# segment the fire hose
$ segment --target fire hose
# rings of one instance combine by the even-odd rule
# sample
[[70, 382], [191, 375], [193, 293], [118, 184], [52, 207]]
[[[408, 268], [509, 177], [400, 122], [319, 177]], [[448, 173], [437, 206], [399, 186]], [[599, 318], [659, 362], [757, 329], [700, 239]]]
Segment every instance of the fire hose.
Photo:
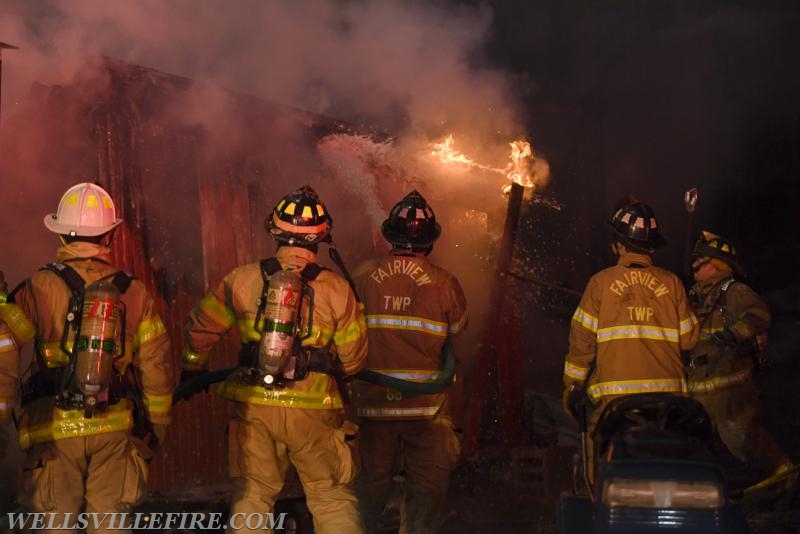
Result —
[[[397, 378], [368, 369], [361, 370], [354, 376], [360, 380], [399, 391], [407, 395], [434, 394], [442, 392], [452, 384], [456, 371], [456, 361], [455, 352], [449, 336], [442, 347], [442, 361], [443, 365], [440, 374], [431, 382], [416, 382]], [[201, 373], [180, 384], [173, 393], [173, 404], [182, 399], [187, 399], [200, 391], [207, 391], [210, 385], [223, 381], [238, 368], [236, 366], [215, 371]], [[352, 278], [331, 237], [329, 235], [325, 241], [329, 246], [329, 256], [342, 273], [359, 301], [358, 294]]]
[[[358, 372], [355, 377], [361, 380], [396, 390], [408, 395], [429, 394], [441, 393], [451, 385], [456, 371], [456, 359], [452, 343], [448, 337], [442, 349], [443, 359], [443, 368], [435, 380], [422, 383], [404, 380], [367, 369]], [[228, 378], [238, 367], [230, 367], [218, 370], [200, 373], [178, 385], [173, 393], [172, 400], [173, 404], [183, 399], [187, 399], [202, 391], [207, 391], [210, 386], [216, 383], [221, 382]]]

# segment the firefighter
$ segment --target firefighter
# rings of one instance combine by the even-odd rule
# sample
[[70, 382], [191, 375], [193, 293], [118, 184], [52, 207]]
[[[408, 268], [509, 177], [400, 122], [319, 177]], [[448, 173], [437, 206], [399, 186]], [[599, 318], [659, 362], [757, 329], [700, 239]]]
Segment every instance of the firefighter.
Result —
[[[19, 353], [14, 336], [1, 315], [0, 316], [0, 459], [4, 458], [9, 444], [12, 420], [12, 409], [14, 405], [18, 383]], [[0, 270], [0, 315], [6, 309], [7, 295], [7, 284], [4, 277], [4, 273]]]
[[[442, 362], [446, 338], [456, 336], [467, 326], [466, 300], [459, 282], [454, 275], [427, 259], [441, 231], [432, 209], [417, 191], [413, 191], [394, 206], [381, 228], [382, 236], [393, 246], [388, 255], [371, 260], [360, 266], [354, 277], [357, 289], [365, 304], [369, 337], [368, 370], [383, 376], [431, 384], [445, 373], [443, 367], [454, 367], [456, 361]], [[389, 494], [397, 458], [406, 475], [403, 501], [401, 507], [401, 533], [431, 533], [439, 531], [450, 475], [460, 456], [460, 441], [454, 427], [447, 399], [447, 381], [439, 393], [423, 394], [384, 385], [356, 380], [354, 384], [354, 400], [361, 425], [359, 443], [362, 461], [362, 472], [358, 486], [362, 513], [369, 532], [375, 531]]]
[[713, 421], [721, 439], [730, 451], [756, 474], [780, 474], [793, 466], [776, 441], [759, 422], [759, 394], [753, 379], [753, 367], [759, 353], [757, 337], [766, 334], [771, 320], [771, 314], [766, 304], [749, 286], [736, 279], [743, 276], [734, 245], [723, 237], [704, 230], [696, 243], [692, 253], [692, 269], [695, 282], [689, 293], [690, 301], [699, 320], [701, 329], [700, 340], [691, 352], [688, 371], [690, 394], [703, 404]]
[[240, 367], [218, 388], [219, 395], [234, 402], [235, 417], [228, 427], [229, 471], [234, 487], [231, 515], [272, 512], [291, 463], [297, 470], [317, 533], [346, 534], [363, 532], [352, 482], [355, 477], [355, 465], [349, 442], [354, 431], [344, 421], [343, 400], [334, 375], [352, 375], [364, 366], [367, 350], [367, 337], [363, 309], [345, 278], [316, 264], [319, 243], [330, 242], [332, 218], [313, 188], [305, 186], [281, 198], [264, 223], [277, 243], [276, 257], [234, 268], [193, 310], [185, 328], [184, 379], [207, 368], [212, 347], [234, 326], [241, 337]]
[[613, 229], [611, 249], [617, 259], [616, 265], [596, 273], [589, 281], [571, 322], [569, 341], [563, 376], [565, 409], [580, 423], [584, 422], [579, 404], [586, 394], [595, 408], [584, 434], [589, 442], [584, 453], [589, 464], [586, 475], [593, 481], [592, 432], [603, 409], [610, 400], [618, 396], [659, 392], [686, 394], [687, 388], [682, 353], [695, 345], [699, 332], [696, 319], [690, 308], [684, 288], [676, 275], [653, 264], [652, 254], [667, 243], [660, 232], [654, 212], [648, 205], [634, 199], [618, 208], [609, 222]]
[[[61, 246], [56, 253], [56, 261], [37, 271], [16, 288], [0, 306], [0, 315], [7, 331], [0, 330], [0, 345], [18, 348], [33, 340], [35, 354], [29, 370], [24, 373], [18, 431], [20, 448], [25, 451], [20, 502], [28, 512], [57, 513], [53, 525], [69, 525], [78, 513], [128, 513], [146, 492], [147, 461], [152, 451], [143, 445], [162, 438], [169, 422], [173, 381], [169, 339], [153, 299], [143, 283], [111, 265], [111, 247], [114, 230], [123, 221], [116, 218], [114, 203], [106, 191], [93, 183], [80, 183], [68, 189], [61, 199], [56, 212], [45, 216], [45, 227], [59, 236]], [[17, 349], [0, 350], [0, 401], [7, 417], [10, 405], [15, 401], [20, 363]], [[104, 522], [98, 531], [119, 530], [119, 524]], [[88, 532], [96, 531], [91, 523]]]

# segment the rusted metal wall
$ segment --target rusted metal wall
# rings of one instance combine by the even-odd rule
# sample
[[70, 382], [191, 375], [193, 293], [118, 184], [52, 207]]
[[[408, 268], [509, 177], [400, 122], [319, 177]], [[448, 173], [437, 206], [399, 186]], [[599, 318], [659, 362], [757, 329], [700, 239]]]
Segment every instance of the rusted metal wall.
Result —
[[[268, 254], [263, 226], [265, 197], [263, 188], [253, 183], [252, 169], [247, 168], [247, 148], [208, 167], [194, 159], [202, 150], [202, 136], [166, 130], [159, 124], [157, 115], [147, 111], [156, 109], [165, 92], [188, 89], [185, 80], [126, 65], [108, 64], [109, 89], [88, 103], [90, 126], [97, 148], [98, 182], [110, 192], [125, 223], [120, 229], [114, 243], [114, 259], [117, 265], [141, 279], [155, 296], [170, 337], [177, 382], [183, 345], [182, 330], [192, 308], [206, 291], [215, 286], [236, 266], [253, 261]], [[153, 461], [150, 468], [150, 488], [158, 492], [181, 494], [212, 491], [226, 484], [226, 425], [232, 414], [231, 404], [210, 393], [200, 393], [187, 402], [182, 400], [174, 406], [173, 420], [161, 453]], [[199, 239], [203, 256], [190, 267], [202, 272], [202, 291], [191, 290], [182, 276], [173, 289], [169, 281], [159, 279], [159, 270], [169, 267], [155, 261], [153, 240], [148, 238], [147, 209], [166, 205], [173, 210], [196, 210], [197, 216], [186, 239]], [[294, 115], [309, 124], [309, 140], [339, 124], [325, 119], [308, 122], [308, 116], [292, 111], [283, 112], [249, 97], [242, 97], [244, 111], [260, 118], [260, 126], [267, 129], [278, 114]], [[231, 331], [211, 354], [211, 370], [229, 367], [235, 364], [239, 347], [238, 332]], [[156, 178], [184, 184], [178, 196], [171, 198], [156, 197], [145, 189], [145, 178], [155, 178], [144, 173], [161, 173]]]

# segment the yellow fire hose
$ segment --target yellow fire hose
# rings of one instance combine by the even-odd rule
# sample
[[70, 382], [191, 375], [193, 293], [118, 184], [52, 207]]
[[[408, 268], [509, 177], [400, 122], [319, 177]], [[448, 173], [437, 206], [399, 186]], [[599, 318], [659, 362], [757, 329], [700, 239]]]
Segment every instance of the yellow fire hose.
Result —
[[776, 473], [765, 479], [757, 483], [742, 490], [742, 496], [746, 497], [765, 489], [773, 486], [785, 480], [800, 471], [800, 465], [792, 465], [791, 467]]

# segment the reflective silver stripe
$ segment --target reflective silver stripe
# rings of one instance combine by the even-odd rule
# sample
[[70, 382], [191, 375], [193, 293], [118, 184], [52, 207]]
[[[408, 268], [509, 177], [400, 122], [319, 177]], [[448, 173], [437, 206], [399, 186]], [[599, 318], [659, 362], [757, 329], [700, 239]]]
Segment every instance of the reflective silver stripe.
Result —
[[587, 391], [591, 398], [595, 400], [608, 395], [614, 395], [633, 394], [655, 392], [687, 392], [688, 388], [684, 379], [645, 379], [641, 380], [613, 381], [594, 384], [589, 387]]
[[381, 374], [404, 380], [421, 381], [434, 381], [442, 372], [438, 370], [407, 370], [385, 369], [371, 369], [371, 370]]
[[14, 341], [13, 337], [6, 335], [2, 335], [0, 338], [0, 353], [12, 351], [16, 349], [16, 344]]
[[418, 317], [381, 315], [367, 315], [366, 320], [368, 328], [381, 328], [420, 331], [430, 333], [441, 336], [447, 336], [447, 324]]
[[564, 370], [564, 374], [569, 377], [574, 379], [581, 380], [585, 380], [589, 372], [589, 368], [586, 368], [578, 366], [569, 362], [565, 362]]
[[12, 406], [12, 404], [5, 402], [0, 402], [0, 412], [6, 412], [11, 410]]
[[589, 314], [579, 307], [578, 307], [575, 312], [572, 319], [593, 332], [597, 332], [598, 326], [598, 319], [595, 317]]
[[440, 407], [438, 406], [433, 406], [431, 407], [405, 408], [358, 408], [357, 412], [359, 416], [366, 417], [409, 417], [413, 416], [426, 417], [434, 416], [439, 411]]
[[449, 333], [455, 334], [461, 331], [465, 326], [467, 322], [467, 314], [465, 313], [455, 324], [451, 324], [449, 329]]
[[680, 322], [679, 327], [679, 331], [681, 335], [685, 334], [691, 331], [694, 325], [696, 325], [698, 322], [694, 314], [691, 312], [690, 317]]
[[637, 325], [626, 325], [613, 327], [604, 328], [597, 331], [597, 342], [604, 342], [621, 339], [648, 339], [669, 341], [678, 343], [679, 339], [679, 332], [675, 329], [651, 326]]
[[747, 369], [728, 375], [713, 378], [701, 381], [689, 381], [689, 391], [693, 393], [706, 393], [744, 383], [750, 378], [751, 370]]

